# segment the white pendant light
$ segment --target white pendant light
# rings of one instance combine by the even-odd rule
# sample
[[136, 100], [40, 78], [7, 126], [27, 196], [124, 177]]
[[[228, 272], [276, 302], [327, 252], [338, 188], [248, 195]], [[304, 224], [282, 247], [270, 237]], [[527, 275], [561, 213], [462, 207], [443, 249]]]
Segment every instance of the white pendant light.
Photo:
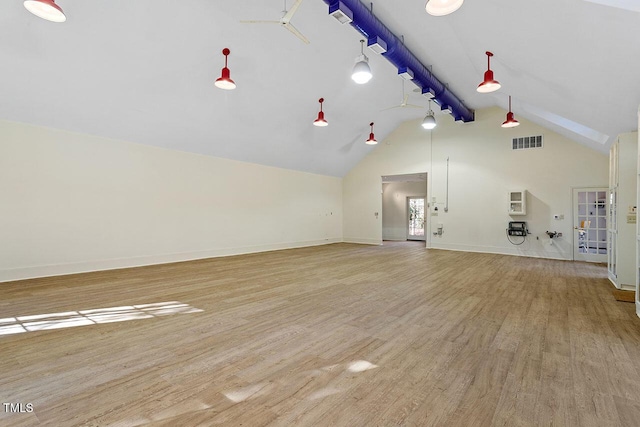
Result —
[[437, 125], [434, 115], [433, 111], [431, 109], [431, 102], [429, 99], [429, 108], [428, 113], [423, 120], [421, 125], [424, 129], [429, 130], [434, 129]]
[[427, 0], [425, 8], [427, 12], [431, 15], [436, 16], [442, 16], [450, 14], [454, 12], [462, 6], [464, 0]]
[[33, 14], [43, 19], [53, 22], [61, 23], [66, 21], [66, 17], [60, 7], [56, 4], [54, 0], [27, 0], [22, 3], [26, 9]]
[[357, 56], [355, 61], [356, 63], [353, 69], [352, 75], [352, 79], [358, 84], [364, 84], [371, 80], [372, 76], [371, 70], [368, 64], [368, 58], [364, 54], [363, 47], [364, 49], [364, 40], [360, 40], [361, 44], [361, 55]]

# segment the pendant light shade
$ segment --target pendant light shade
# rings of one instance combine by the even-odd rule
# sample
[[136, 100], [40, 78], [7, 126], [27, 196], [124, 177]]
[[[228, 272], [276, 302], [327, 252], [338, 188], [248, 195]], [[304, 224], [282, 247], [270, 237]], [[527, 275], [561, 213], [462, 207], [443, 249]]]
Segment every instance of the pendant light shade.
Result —
[[490, 59], [494, 54], [488, 51], [486, 52], [488, 64], [488, 70], [484, 74], [484, 78], [483, 82], [478, 85], [477, 91], [481, 93], [488, 93], [496, 91], [501, 87], [500, 83], [494, 79], [494, 75], [492, 70], [490, 68]]
[[28, 11], [41, 18], [49, 21], [61, 23], [66, 21], [66, 17], [60, 7], [56, 4], [54, 0], [26, 0], [23, 4]]
[[236, 84], [230, 77], [230, 71], [227, 66], [228, 56], [230, 54], [230, 50], [228, 48], [224, 48], [222, 52], [225, 57], [225, 66], [222, 70], [221, 76], [214, 82], [215, 86], [221, 89], [228, 90], [232, 90], [236, 88]]
[[427, 0], [425, 8], [427, 12], [431, 15], [436, 16], [442, 16], [450, 14], [454, 12], [462, 6], [464, 0]]
[[514, 118], [514, 114], [511, 110], [511, 96], [509, 96], [509, 111], [507, 114], [505, 122], [502, 123], [501, 127], [505, 128], [509, 128], [518, 126], [521, 124]]
[[366, 144], [371, 145], [375, 145], [378, 143], [375, 139], [375, 137], [373, 131], [374, 122], [371, 122], [370, 125], [371, 131], [369, 137], [369, 138], [366, 142]]
[[431, 109], [431, 102], [429, 99], [429, 109], [427, 114], [423, 120], [421, 125], [424, 129], [429, 130], [434, 129], [437, 125], [434, 115], [433, 111]]
[[352, 75], [352, 79], [358, 84], [364, 84], [371, 80], [372, 76], [371, 70], [368, 63], [368, 58], [364, 54], [363, 47], [364, 49], [364, 40], [360, 40], [361, 44], [361, 54], [357, 57], [355, 61], [356, 63], [353, 69]]
[[322, 105], [324, 101], [324, 97], [319, 99], [320, 106], [320, 110], [317, 118], [313, 123], [315, 126], [322, 127], [328, 126], [328, 122], [325, 120], [323, 111], [322, 110]]

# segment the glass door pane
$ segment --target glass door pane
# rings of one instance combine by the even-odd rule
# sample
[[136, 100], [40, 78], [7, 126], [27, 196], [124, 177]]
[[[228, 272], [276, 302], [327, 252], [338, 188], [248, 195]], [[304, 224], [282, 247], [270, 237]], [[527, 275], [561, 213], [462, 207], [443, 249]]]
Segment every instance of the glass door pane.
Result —
[[408, 200], [408, 239], [415, 239], [424, 240], [425, 236], [425, 197], [410, 197]]

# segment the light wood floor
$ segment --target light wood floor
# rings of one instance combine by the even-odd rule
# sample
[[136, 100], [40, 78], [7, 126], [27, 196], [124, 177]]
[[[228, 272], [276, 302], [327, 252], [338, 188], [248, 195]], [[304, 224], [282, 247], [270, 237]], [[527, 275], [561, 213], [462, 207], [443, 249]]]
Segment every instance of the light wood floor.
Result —
[[1, 284], [0, 319], [45, 314], [86, 310], [177, 301], [203, 311], [172, 314], [171, 308], [139, 320], [0, 335], [0, 402], [33, 403], [33, 413], [5, 413], [0, 406], [1, 426], [207, 426], [211, 425], [252, 426], [640, 426], [640, 322], [631, 303], [615, 302], [603, 266], [506, 256], [427, 250], [419, 243], [393, 243], [378, 247], [342, 244], [191, 262]]

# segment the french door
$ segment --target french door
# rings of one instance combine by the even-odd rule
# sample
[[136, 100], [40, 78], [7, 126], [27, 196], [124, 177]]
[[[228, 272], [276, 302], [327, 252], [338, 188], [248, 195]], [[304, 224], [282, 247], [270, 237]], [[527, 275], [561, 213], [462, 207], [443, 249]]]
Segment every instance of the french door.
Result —
[[407, 240], [426, 240], [425, 225], [425, 197], [407, 197]]
[[609, 251], [608, 248], [608, 234], [612, 232], [608, 227], [608, 218], [607, 211], [609, 207], [608, 192], [608, 188], [583, 188], [573, 190], [574, 232], [574, 260], [581, 261], [607, 263]]

